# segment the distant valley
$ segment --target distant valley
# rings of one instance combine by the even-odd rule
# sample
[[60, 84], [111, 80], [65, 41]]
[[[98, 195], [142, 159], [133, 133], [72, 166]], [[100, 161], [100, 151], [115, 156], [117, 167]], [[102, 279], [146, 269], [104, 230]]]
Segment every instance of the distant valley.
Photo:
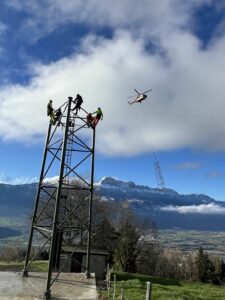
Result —
[[[161, 190], [154, 188], [120, 180], [110, 177], [106, 177], [95, 184], [95, 193], [99, 195], [102, 201], [116, 201], [121, 202], [133, 209], [134, 212], [142, 216], [151, 218], [156, 223], [159, 230], [159, 238], [165, 247], [177, 247], [186, 251], [198, 249], [200, 245], [209, 252], [225, 256], [225, 251], [222, 249], [225, 242], [225, 234], [221, 231], [225, 231], [225, 203], [211, 198], [206, 195], [200, 195], [194, 194], [186, 195], [182, 195], [171, 189]], [[0, 184], [0, 244], [16, 239], [23, 244], [26, 242], [29, 229], [28, 220], [33, 208], [37, 187], [37, 183], [32, 184], [18, 185], [12, 185]]]

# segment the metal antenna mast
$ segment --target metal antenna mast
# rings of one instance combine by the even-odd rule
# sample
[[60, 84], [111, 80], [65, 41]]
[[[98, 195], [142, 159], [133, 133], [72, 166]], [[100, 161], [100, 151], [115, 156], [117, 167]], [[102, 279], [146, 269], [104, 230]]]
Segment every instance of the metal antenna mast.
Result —
[[162, 172], [160, 166], [159, 162], [157, 158], [157, 156], [155, 152], [153, 152], [154, 160], [154, 165], [156, 176], [157, 181], [159, 189], [160, 189], [164, 190], [165, 188], [165, 183]]
[[[73, 101], [72, 97], [68, 97], [68, 100], [61, 106], [62, 114], [56, 125], [49, 124], [38, 187], [35, 201], [25, 263], [22, 273], [22, 277], [27, 277], [29, 269], [32, 264], [38, 257], [42, 251], [48, 249], [49, 255], [49, 260], [46, 287], [43, 297], [47, 300], [51, 298], [51, 287], [68, 261], [59, 267], [59, 259], [62, 245], [69, 245], [73, 244], [74, 250], [68, 258], [69, 261], [79, 245], [86, 245], [87, 253], [86, 266], [82, 266], [86, 273], [87, 277], [90, 277], [90, 256], [91, 242], [92, 220], [93, 187], [94, 175], [95, 139], [95, 129], [89, 126], [85, 117], [88, 113], [81, 107], [81, 111], [76, 114], [72, 110]], [[88, 180], [83, 174], [88, 168], [90, 172], [90, 177]], [[56, 183], [49, 179], [56, 176]], [[57, 270], [57, 274], [53, 276], [53, 269]], [[83, 111], [85, 114], [84, 118], [81, 116]], [[38, 243], [39, 247], [35, 247]]]

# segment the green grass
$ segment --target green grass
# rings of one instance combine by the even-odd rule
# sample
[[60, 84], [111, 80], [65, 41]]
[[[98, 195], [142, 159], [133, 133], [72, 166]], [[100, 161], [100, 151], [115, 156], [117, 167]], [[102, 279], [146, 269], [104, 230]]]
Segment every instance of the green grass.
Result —
[[180, 249], [185, 251], [189, 250], [194, 251], [198, 250], [201, 245], [205, 251], [206, 251], [210, 254], [216, 254], [220, 256], [225, 258], [224, 244], [225, 242], [225, 233], [216, 231], [216, 232], [207, 231], [189, 230], [181, 230], [169, 229], [165, 230], [158, 230], [159, 235], [159, 239], [162, 244], [164, 248], [168, 248], [172, 245]]
[[[119, 300], [121, 291], [122, 281], [123, 281], [125, 300], [144, 300], [146, 293], [146, 282], [149, 281], [152, 283], [152, 300], [210, 300], [214, 299], [219, 300], [225, 299], [225, 286], [216, 286], [209, 284], [204, 284], [197, 282], [189, 282], [167, 279], [153, 277], [136, 274], [123, 273], [115, 272], [117, 281], [116, 288], [116, 300]], [[112, 299], [112, 294], [113, 290], [112, 287], [109, 292], [103, 291], [99, 291], [100, 299]], [[112, 281], [110, 285], [113, 286], [113, 282]]]
[[[13, 271], [18, 272], [22, 271], [24, 264], [24, 262], [14, 262], [16, 261], [10, 262], [1, 262], [0, 260], [0, 271]], [[29, 269], [30, 271], [41, 272], [47, 272], [48, 266], [48, 261], [34, 261]]]

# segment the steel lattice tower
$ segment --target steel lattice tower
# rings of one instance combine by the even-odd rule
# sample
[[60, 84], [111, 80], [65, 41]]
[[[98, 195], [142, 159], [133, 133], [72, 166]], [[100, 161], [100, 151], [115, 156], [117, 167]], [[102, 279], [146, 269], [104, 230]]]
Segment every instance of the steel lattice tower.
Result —
[[[28, 276], [29, 267], [42, 251], [48, 249], [49, 255], [49, 260], [46, 287], [44, 294], [44, 299], [51, 299], [51, 287], [67, 262], [59, 268], [57, 260], [60, 254], [61, 246], [71, 244], [71, 239], [73, 242], [74, 250], [68, 258], [68, 261], [76, 251], [77, 247], [81, 245], [86, 245], [86, 266], [82, 266], [88, 278], [90, 275], [90, 251], [91, 241], [92, 219], [93, 186], [94, 176], [95, 134], [95, 128], [89, 127], [86, 118], [87, 113], [82, 107], [76, 116], [73, 110], [73, 98], [68, 96], [68, 100], [61, 106], [62, 114], [57, 124], [53, 125], [49, 124], [38, 187], [36, 197], [25, 263], [22, 273], [24, 277]], [[56, 174], [57, 182], [51, 181], [47, 178], [52, 178]], [[53, 277], [53, 269], [57, 269], [57, 274]], [[89, 172], [89, 179], [84, 172], [88, 170]], [[41, 246], [35, 248], [35, 243]], [[85, 113], [83, 117], [81, 113]]]
[[154, 165], [156, 176], [157, 181], [159, 189], [164, 190], [165, 190], [165, 182], [163, 176], [157, 156], [155, 152], [153, 152], [154, 160]]

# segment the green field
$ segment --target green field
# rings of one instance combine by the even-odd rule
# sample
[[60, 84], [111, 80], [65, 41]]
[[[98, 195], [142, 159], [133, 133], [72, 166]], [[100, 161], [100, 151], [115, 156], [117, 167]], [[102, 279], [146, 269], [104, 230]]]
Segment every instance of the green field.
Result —
[[23, 218], [19, 217], [2, 217], [1, 215], [0, 220], [0, 231], [4, 233], [5, 228], [8, 229], [6, 228], [12, 229], [18, 231], [18, 235], [14, 236], [2, 237], [0, 233], [0, 247], [5, 245], [9, 243], [17, 246], [21, 246], [25, 245], [27, 241], [27, 237], [29, 229], [26, 222], [27, 220], [25, 215]]
[[[4, 262], [0, 261], [0, 271], [8, 271], [21, 272], [23, 268], [24, 264], [24, 262], [14, 262], [16, 261], [10, 262]], [[31, 266], [30, 271], [41, 272], [47, 272], [48, 266], [48, 261], [33, 261], [32, 265]]]
[[[225, 286], [216, 286], [209, 284], [204, 284], [196, 282], [187, 282], [169, 279], [165, 279], [135, 274], [121, 273], [115, 272], [117, 281], [116, 286], [116, 300], [120, 299], [122, 283], [123, 281], [125, 300], [141, 300], [145, 299], [146, 291], [146, 282], [148, 281], [152, 283], [152, 296], [151, 300], [210, 300], [214, 299], [219, 300], [225, 299]], [[113, 282], [111, 282], [111, 287], [109, 292], [103, 291], [99, 291], [100, 299], [104, 300], [113, 299]]]
[[180, 230], [172, 229], [170, 230], [159, 230], [159, 240], [164, 248], [178, 248], [184, 252], [191, 251], [197, 251], [201, 247], [210, 254], [217, 255], [225, 259], [225, 250], [224, 246], [225, 242], [225, 232], [200, 231], [194, 230]]
[[[210, 254], [217, 255], [225, 259], [225, 250], [224, 246], [225, 242], [225, 232], [202, 231], [194, 230], [189, 230], [170, 229], [166, 230], [158, 230], [158, 238], [163, 248], [178, 248], [184, 252], [193, 251], [197, 251], [200, 246], [206, 251]], [[8, 243], [13, 244], [19, 246], [26, 246], [29, 234], [30, 226], [28, 216], [18, 217], [6, 217], [0, 216], [0, 227], [7, 227], [13, 229], [19, 230], [20, 234], [17, 236], [12, 236], [1, 238], [0, 236], [0, 247]]]

